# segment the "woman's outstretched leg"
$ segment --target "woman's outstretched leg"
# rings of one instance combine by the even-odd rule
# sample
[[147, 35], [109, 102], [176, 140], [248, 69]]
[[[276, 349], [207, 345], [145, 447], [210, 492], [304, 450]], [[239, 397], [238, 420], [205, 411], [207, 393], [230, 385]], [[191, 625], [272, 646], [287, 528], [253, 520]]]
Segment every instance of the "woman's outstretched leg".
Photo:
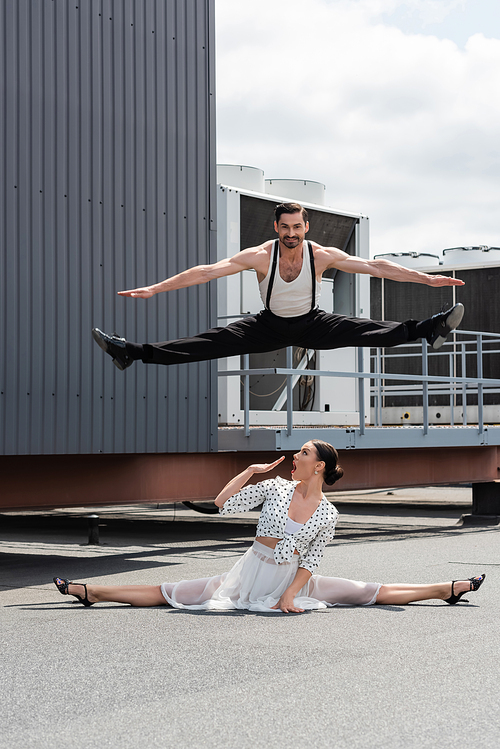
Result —
[[[111, 586], [87, 584], [86, 587], [88, 599], [90, 603], [104, 602], [111, 602], [126, 603], [138, 607], [149, 607], [162, 605], [166, 605], [166, 601], [161, 592], [160, 586], [146, 585], [131, 585]], [[68, 584], [68, 594], [83, 597], [85, 596], [85, 590], [83, 584], [73, 583]]]
[[396, 604], [402, 605], [418, 601], [436, 599], [445, 600], [450, 598], [452, 594], [457, 595], [471, 591], [471, 582], [467, 580], [465, 581], [448, 582], [429, 585], [407, 584], [394, 584], [382, 585], [377, 596], [375, 603], [383, 605]]

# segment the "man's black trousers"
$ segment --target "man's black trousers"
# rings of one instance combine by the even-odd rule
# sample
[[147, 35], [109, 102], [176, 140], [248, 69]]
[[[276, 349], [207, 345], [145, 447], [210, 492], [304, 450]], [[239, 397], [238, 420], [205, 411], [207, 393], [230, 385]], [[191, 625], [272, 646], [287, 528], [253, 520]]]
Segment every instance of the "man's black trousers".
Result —
[[273, 351], [293, 345], [305, 348], [324, 350], [347, 347], [382, 347], [395, 346], [427, 335], [430, 321], [418, 322], [412, 319], [403, 323], [354, 318], [314, 310], [303, 316], [290, 318], [278, 317], [266, 309], [254, 316], [249, 316], [223, 327], [211, 329], [196, 336], [158, 343], [145, 344], [141, 347], [132, 344], [130, 353], [135, 359], [140, 348], [143, 362], [168, 365], [223, 358], [241, 354]]

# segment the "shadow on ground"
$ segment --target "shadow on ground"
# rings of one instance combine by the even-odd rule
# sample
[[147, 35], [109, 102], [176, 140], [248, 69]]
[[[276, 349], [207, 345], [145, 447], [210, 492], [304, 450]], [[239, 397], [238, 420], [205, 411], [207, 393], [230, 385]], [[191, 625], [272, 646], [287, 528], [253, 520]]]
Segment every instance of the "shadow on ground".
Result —
[[[30, 515], [26, 516], [0, 516], [0, 588], [13, 589], [45, 585], [56, 575], [78, 580], [96, 577], [105, 577], [123, 573], [182, 565], [191, 556], [202, 557], [226, 557], [230, 564], [251, 545], [256, 523], [226, 522], [218, 523], [194, 520], [156, 521], [107, 518], [100, 526], [100, 545], [87, 545], [87, 518], [76, 516]], [[340, 521], [333, 544], [371, 543], [406, 539], [410, 537], [426, 538], [475, 533], [495, 533], [499, 527], [466, 527], [454, 525], [444, 527], [351, 523]]]

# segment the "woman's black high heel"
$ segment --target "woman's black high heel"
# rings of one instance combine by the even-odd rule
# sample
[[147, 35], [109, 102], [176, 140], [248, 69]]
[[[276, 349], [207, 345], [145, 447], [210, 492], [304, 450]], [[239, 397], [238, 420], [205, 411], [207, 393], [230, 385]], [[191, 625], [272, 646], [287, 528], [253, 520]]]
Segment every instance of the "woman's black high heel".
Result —
[[[82, 583], [75, 583], [66, 579], [56, 577], [52, 578], [54, 583], [62, 595], [72, 595], [78, 599], [85, 607], [89, 607], [93, 605], [94, 602], [90, 602], [88, 598], [87, 588], [86, 584]], [[83, 598], [76, 594], [69, 594], [68, 587], [71, 584], [75, 584], [82, 585], [85, 590], [85, 597]]]
[[[477, 591], [484, 581], [485, 577], [485, 573], [481, 575], [473, 578], [469, 578], [470, 586], [469, 591]], [[444, 599], [447, 604], [453, 605], [459, 602], [462, 597], [467, 591], [458, 594], [454, 594], [454, 583], [460, 581], [452, 581], [452, 586], [451, 591], [452, 595], [448, 598]], [[464, 599], [464, 602], [469, 602], [468, 600]]]

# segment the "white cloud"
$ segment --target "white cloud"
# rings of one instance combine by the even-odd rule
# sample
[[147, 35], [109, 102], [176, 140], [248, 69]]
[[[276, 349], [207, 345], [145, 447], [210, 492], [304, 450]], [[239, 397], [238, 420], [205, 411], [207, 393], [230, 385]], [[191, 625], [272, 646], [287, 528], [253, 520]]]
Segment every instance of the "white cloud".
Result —
[[327, 184], [327, 202], [336, 206], [361, 211], [370, 216], [373, 253], [400, 249], [432, 251], [458, 244], [500, 244], [500, 150], [498, 145], [500, 120], [500, 40], [474, 34], [462, 50], [452, 41], [425, 34], [410, 34], [380, 22], [380, 15], [407, 6], [430, 19], [437, 10], [450, 12], [463, 2], [425, 0], [362, 0], [308, 0], [307, 10], [303, 0], [255, 0], [251, 3], [217, 0], [218, 56], [218, 160], [222, 163], [239, 163], [261, 167], [269, 178], [305, 178]]
[[404, 0], [400, 1], [396, 0], [369, 0], [365, 3], [373, 12], [377, 7], [376, 14], [392, 12], [401, 8], [420, 21], [421, 25], [424, 26], [443, 22], [453, 11], [465, 9], [467, 0]]

